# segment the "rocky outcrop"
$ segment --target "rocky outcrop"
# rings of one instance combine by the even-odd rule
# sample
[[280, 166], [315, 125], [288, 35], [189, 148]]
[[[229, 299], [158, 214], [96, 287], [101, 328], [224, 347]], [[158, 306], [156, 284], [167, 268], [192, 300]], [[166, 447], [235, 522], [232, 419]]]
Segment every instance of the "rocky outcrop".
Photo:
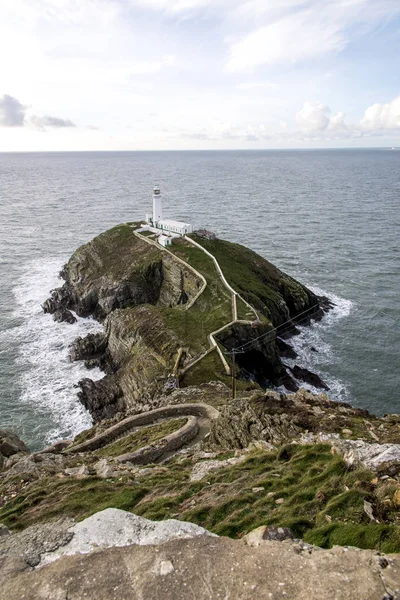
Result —
[[202, 283], [194, 274], [154, 245], [150, 245], [133, 234], [132, 229], [129, 225], [119, 225], [95, 238], [77, 250], [62, 270], [61, 275], [65, 282], [61, 288], [53, 291], [50, 299], [43, 305], [44, 311], [56, 315], [57, 319], [67, 320], [68, 311], [73, 310], [80, 316], [86, 317], [90, 315], [101, 321], [109, 314], [116, 309], [148, 304], [167, 306], [174, 306], [185, 303], [195, 296]]
[[294, 365], [294, 367], [289, 369], [293, 375], [297, 380], [302, 381], [318, 389], [323, 389], [329, 391], [328, 385], [323, 381], [319, 375], [312, 372], [307, 369], [303, 368], [298, 365]]
[[[287, 395], [269, 391], [263, 396], [256, 396], [250, 400], [239, 400], [233, 404], [229, 404], [221, 408], [219, 419], [213, 423], [209, 443], [227, 448], [246, 448], [250, 443], [260, 440], [278, 446], [294, 440], [304, 443], [332, 442], [343, 436], [352, 436], [363, 437], [365, 441], [360, 443], [349, 440], [340, 440], [346, 452], [354, 457], [354, 463], [358, 454], [379, 455], [379, 449], [384, 450], [381, 444], [387, 442], [398, 442], [400, 438], [400, 419], [393, 418], [379, 419], [365, 410], [354, 408], [347, 404], [330, 401], [325, 394], [315, 395], [301, 389], [295, 394]], [[367, 441], [379, 441], [375, 449]]]
[[[166, 598], [187, 600], [191, 599], [208, 600], [216, 598], [229, 598], [233, 600], [249, 600], [255, 598], [290, 598], [298, 600], [352, 600], [358, 597], [367, 600], [400, 600], [400, 561], [398, 555], [381, 555], [372, 551], [338, 548], [318, 551], [290, 540], [282, 541], [265, 541], [256, 547], [248, 546], [242, 541], [211, 537], [191, 524], [175, 521], [171, 529], [167, 522], [156, 524], [125, 513], [108, 528], [99, 518], [105, 511], [73, 527], [75, 535], [65, 548], [75, 549], [79, 554], [62, 557], [52, 563], [36, 569], [29, 568], [22, 558], [6, 555], [0, 558], [0, 596], [2, 600], [19, 600], [25, 597], [31, 600], [66, 599], [109, 600], [150, 598], [154, 600], [162, 600]], [[95, 551], [90, 551], [96, 543]]]
[[122, 510], [109, 508], [95, 514], [76, 524], [72, 519], [61, 519], [56, 521], [29, 527], [22, 532], [4, 536], [0, 541], [0, 556], [21, 558], [29, 565], [33, 567], [50, 563], [64, 556], [89, 553], [107, 548], [134, 545], [154, 545], [161, 544], [174, 539], [186, 539], [202, 536], [217, 537], [198, 525], [179, 521], [172, 519], [159, 522], [155, 522]]
[[253, 379], [262, 387], [267, 388], [273, 386], [284, 386], [291, 391], [297, 391], [298, 386], [285, 368], [281, 360], [279, 348], [276, 342], [276, 332], [271, 324], [260, 324], [254, 329], [250, 324], [236, 323], [218, 334], [218, 340], [230, 353], [234, 347], [236, 351], [235, 357], [238, 368], [237, 377]]
[[333, 450], [343, 455], [345, 462], [350, 466], [361, 466], [367, 469], [383, 474], [392, 476], [400, 474], [400, 443], [394, 444], [389, 444], [369, 443], [362, 440], [348, 440], [338, 439], [333, 441]]
[[26, 445], [16, 434], [7, 430], [0, 430], [0, 470], [5, 462], [5, 459], [18, 453], [30, 454], [29, 448]]

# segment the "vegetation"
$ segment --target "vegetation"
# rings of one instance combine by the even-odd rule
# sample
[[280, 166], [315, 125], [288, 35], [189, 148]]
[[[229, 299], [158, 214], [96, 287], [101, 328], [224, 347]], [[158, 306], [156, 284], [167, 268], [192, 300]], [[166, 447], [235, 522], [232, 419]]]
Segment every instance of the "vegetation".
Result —
[[[123, 281], [134, 273], [136, 277], [146, 273], [149, 267], [156, 262], [161, 260], [161, 251], [141, 240], [133, 234], [131, 224], [121, 224], [98, 236], [78, 249], [71, 258], [68, 264], [71, 268], [75, 263], [85, 267], [85, 286], [89, 286], [91, 280], [98, 281], [102, 276], [114, 281]], [[90, 260], [92, 263], [85, 262]]]
[[147, 445], [157, 441], [179, 429], [186, 423], [187, 419], [182, 418], [180, 419], [169, 419], [157, 424], [145, 427], [141, 427], [136, 431], [108, 445], [101, 448], [94, 453], [98, 456], [105, 457], [109, 456], [112, 457], [137, 450]]
[[303, 306], [308, 303], [308, 293], [302, 285], [283, 273], [273, 265], [251, 250], [243, 246], [219, 239], [209, 240], [193, 236], [195, 240], [215, 256], [228, 282], [238, 292], [253, 306], [265, 316], [276, 326], [287, 320], [287, 316], [282, 308], [282, 300], [284, 300], [294, 315]]
[[[287, 445], [274, 452], [253, 451], [245, 462], [209, 473], [201, 482], [190, 482], [189, 477], [193, 463], [190, 458], [175, 457], [167, 466], [154, 466], [146, 477], [136, 478], [133, 473], [110, 480], [103, 480], [93, 477], [79, 480], [70, 478], [46, 478], [32, 484], [0, 510], [0, 520], [13, 529], [20, 529], [36, 522], [62, 516], [69, 516], [81, 519], [107, 507], [117, 507], [156, 520], [174, 517], [197, 523], [220, 535], [240, 537], [258, 526], [265, 524], [289, 527], [295, 535], [308, 542], [327, 547], [337, 544], [371, 548], [386, 552], [400, 551], [400, 529], [399, 513], [391, 499], [396, 488], [394, 483], [374, 479], [373, 474], [363, 469], [350, 470], [338, 455], [332, 455], [328, 445], [318, 444], [309, 446]], [[370, 501], [380, 523], [372, 523], [364, 511], [364, 500]], [[227, 458], [232, 453], [224, 453], [218, 458]]]

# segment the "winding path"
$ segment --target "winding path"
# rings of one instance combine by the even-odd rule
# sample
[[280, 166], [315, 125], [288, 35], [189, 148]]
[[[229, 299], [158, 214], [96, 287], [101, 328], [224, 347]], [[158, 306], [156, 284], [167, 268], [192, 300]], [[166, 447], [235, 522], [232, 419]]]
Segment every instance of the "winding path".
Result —
[[161, 420], [179, 417], [188, 417], [186, 423], [179, 429], [159, 440], [132, 452], [119, 455], [115, 459], [121, 463], [129, 462], [140, 465], [152, 463], [169, 454], [175, 452], [193, 440], [200, 441], [206, 437], [213, 421], [219, 418], [219, 411], [212, 406], [202, 403], [196, 404], [181, 404], [159, 408], [126, 418], [90, 439], [78, 444], [71, 446], [64, 450], [64, 454], [71, 454], [95, 451], [131, 434], [139, 427], [155, 424]]
[[[236, 323], [251, 325], [253, 321], [249, 320], [242, 320], [238, 319], [237, 310], [237, 297], [241, 300], [255, 316], [255, 320], [259, 321], [259, 316], [256, 310], [228, 283], [218, 262], [215, 256], [193, 239], [185, 235], [184, 239], [202, 251], [212, 259], [223, 284], [232, 295], [232, 320], [215, 331], [208, 333], [208, 337], [210, 348], [200, 354], [188, 363], [181, 371], [182, 374], [186, 373], [192, 367], [199, 362], [215, 349], [217, 351], [227, 376], [231, 374], [231, 369], [220, 347], [215, 338], [215, 336]], [[186, 310], [190, 309], [207, 287], [207, 282], [205, 277], [187, 262], [174, 254], [167, 249], [148, 237], [142, 235], [133, 229], [134, 234], [141, 239], [167, 253], [176, 260], [183, 264], [202, 280], [203, 284], [201, 288], [194, 298], [185, 306]]]

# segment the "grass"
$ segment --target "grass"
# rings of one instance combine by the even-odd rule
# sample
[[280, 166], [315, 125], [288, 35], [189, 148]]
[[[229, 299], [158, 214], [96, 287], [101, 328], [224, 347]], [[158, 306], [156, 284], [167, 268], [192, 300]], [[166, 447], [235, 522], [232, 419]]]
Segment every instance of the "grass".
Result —
[[199, 249], [189, 245], [184, 239], [176, 239], [171, 247], [173, 253], [187, 262], [204, 276], [207, 282], [207, 286], [192, 307], [186, 311], [184, 307], [160, 308], [164, 317], [166, 326], [174, 331], [184, 346], [188, 346], [194, 354], [202, 352], [209, 347], [208, 335], [232, 320], [232, 308], [231, 295], [222, 282], [212, 260]]
[[179, 419], [170, 419], [160, 423], [142, 428], [96, 451], [95, 454], [102, 457], [112, 457], [137, 450], [144, 446], [158, 441], [169, 434], [181, 428], [188, 420], [184, 418]]
[[98, 236], [77, 250], [68, 263], [72, 266], [76, 261], [80, 262], [84, 259], [92, 263], [84, 265], [88, 267], [85, 272], [85, 285], [89, 284], [90, 278], [97, 281], [102, 277], [106, 277], [114, 282], [132, 276], [136, 279], [141, 273], [144, 277], [148, 268], [155, 263], [161, 260], [161, 251], [141, 240], [133, 234], [132, 227], [128, 224], [123, 224], [114, 227]]
[[287, 320], [287, 316], [282, 306], [283, 299], [293, 314], [300, 311], [308, 302], [308, 293], [304, 287], [290, 277], [284, 274], [272, 264], [246, 247], [223, 240], [208, 240], [194, 236], [195, 240], [215, 256], [228, 282], [238, 292], [253, 306], [272, 322], [275, 327]]
[[[239, 537], [259, 526], [266, 524], [289, 527], [297, 537], [302, 537], [305, 541], [327, 547], [337, 544], [373, 548], [385, 552], [400, 552], [399, 512], [392, 508], [386, 508], [385, 519], [378, 524], [370, 522], [363, 509], [364, 500], [371, 502], [378, 513], [383, 510], [380, 491], [382, 483], [371, 485], [372, 473], [364, 470], [350, 470], [339, 456], [330, 454], [330, 445], [319, 444], [310, 446], [289, 445], [273, 452], [254, 451], [246, 461], [235, 466], [212, 472], [201, 482], [189, 482], [192, 464], [189, 458], [175, 458], [166, 466], [156, 466], [146, 478], [135, 480], [133, 476], [122, 476], [110, 482], [91, 477], [83, 480], [50, 478], [33, 483], [17, 498], [12, 500], [0, 510], [0, 521], [13, 529], [21, 529], [33, 523], [54, 517], [71, 516], [81, 519], [107, 507], [118, 507], [152, 519], [177, 518], [197, 523], [220, 535]], [[264, 491], [253, 492], [254, 487], [262, 487]]]

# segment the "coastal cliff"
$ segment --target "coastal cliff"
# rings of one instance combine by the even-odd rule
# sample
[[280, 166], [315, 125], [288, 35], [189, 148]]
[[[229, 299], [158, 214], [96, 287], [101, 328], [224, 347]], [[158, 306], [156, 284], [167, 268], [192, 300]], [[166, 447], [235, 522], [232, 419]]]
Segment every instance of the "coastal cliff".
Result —
[[[290, 369], [284, 361], [297, 358], [290, 340], [300, 326], [322, 318], [332, 305], [249, 249], [230, 242], [193, 235], [177, 239], [166, 251], [146, 232], [137, 231], [138, 223], [116, 226], [77, 250], [62, 271], [64, 285], [53, 292], [42, 308], [60, 321], [73, 322], [77, 316], [92, 317], [104, 324], [103, 331], [74, 341], [69, 358], [102, 368], [105, 377], [97, 382], [88, 377], [79, 382], [79, 399], [93, 416], [93, 426], [72, 440], [62, 440], [34, 454], [14, 435], [0, 430], [0, 546], [0, 580], [9, 600], [30, 592], [32, 599], [43, 600], [50, 591], [69, 598], [70, 572], [79, 567], [79, 583], [70, 597], [111, 598], [118, 584], [84, 586], [111, 559], [123, 557], [126, 581], [133, 579], [128, 561], [139, 561], [150, 575], [136, 580], [125, 594], [127, 598], [158, 597], [179, 585], [179, 598], [220, 598], [223, 573], [235, 560], [235, 584], [225, 579], [223, 592], [231, 598], [253, 598], [256, 592], [274, 597], [313, 598], [343, 598], [400, 599], [399, 555], [400, 549], [400, 414], [378, 418], [363, 409], [330, 400], [326, 383], [297, 363]], [[198, 579], [192, 557], [199, 551], [206, 574]], [[324, 391], [318, 394], [299, 388], [303, 380]], [[295, 577], [284, 565], [300, 570]], [[206, 559], [209, 553], [217, 554], [210, 564]], [[112, 573], [119, 582], [120, 569]], [[88, 551], [87, 558], [75, 556]]]
[[[231, 366], [230, 354], [236, 346], [244, 346], [246, 350], [237, 354], [237, 377], [243, 384], [266, 387], [284, 386], [291, 391], [298, 389], [298, 384], [281, 360], [291, 348], [283, 339], [295, 334], [297, 322], [306, 323], [321, 318], [330, 305], [328, 300], [317, 296], [305, 287], [247, 248], [225, 241], [192, 236], [198, 246], [190, 244], [190, 239], [175, 239], [169, 252], [144, 235], [134, 234], [132, 226], [128, 224], [118, 226], [102, 234], [76, 251], [61, 273], [65, 282], [43, 306], [58, 319], [70, 320], [74, 318], [70, 310], [83, 317], [91, 316], [104, 322], [104, 334], [77, 341], [71, 349], [71, 359], [76, 360], [84, 359], [88, 367], [98, 365], [106, 372], [106, 377], [97, 383], [85, 378], [81, 383], [80, 399], [96, 420], [110, 417], [119, 412], [145, 410], [154, 405], [154, 399], [174, 371], [182, 386], [215, 380], [227, 383]], [[235, 290], [235, 313], [232, 312], [232, 295], [208, 253], [215, 257], [229, 286]], [[215, 334], [214, 352], [207, 354], [212, 348], [209, 334]], [[217, 355], [226, 352], [226, 363]], [[204, 354], [204, 358], [191, 367]]]

